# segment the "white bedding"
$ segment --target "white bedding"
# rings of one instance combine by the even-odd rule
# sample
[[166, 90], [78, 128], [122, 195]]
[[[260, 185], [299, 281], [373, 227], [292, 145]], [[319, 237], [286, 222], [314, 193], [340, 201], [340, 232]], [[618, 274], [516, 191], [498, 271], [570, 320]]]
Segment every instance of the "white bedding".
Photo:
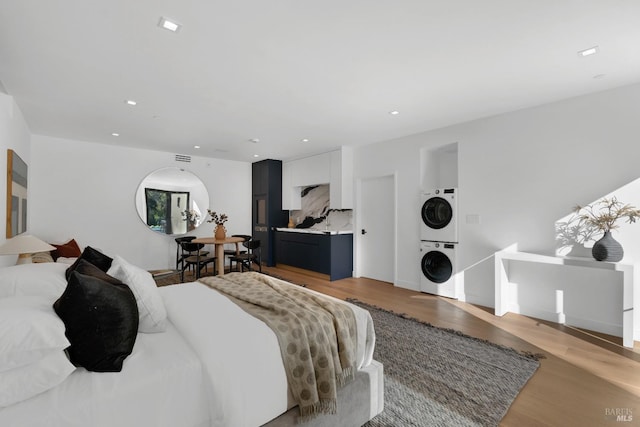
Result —
[[[238, 427], [260, 426], [281, 414], [291, 407], [285, 372], [276, 335], [263, 322], [249, 315], [224, 296], [200, 283], [188, 283], [161, 288], [168, 316], [179, 331], [200, 357], [203, 363], [203, 370], [208, 379], [211, 401], [216, 403], [210, 405], [211, 427], [233, 426]], [[372, 321], [369, 312], [350, 304], [355, 313], [358, 327], [358, 369], [371, 363], [375, 338]]]
[[[287, 411], [292, 406], [285, 373], [276, 336], [263, 322], [252, 317], [216, 291], [197, 282], [158, 288], [168, 314], [167, 332], [151, 334], [138, 333], [132, 354], [124, 362], [122, 371], [117, 373], [97, 373], [78, 368], [59, 385], [28, 400], [0, 409], [0, 427], [205, 427], [251, 427], [260, 426]], [[358, 368], [371, 364], [375, 340], [372, 321], [369, 312], [350, 304], [356, 315], [358, 334]]]
[[209, 415], [200, 360], [170, 323], [166, 332], [157, 334], [138, 334], [132, 354], [124, 362], [122, 373], [103, 373], [89, 372], [79, 367], [60, 385], [28, 400], [0, 409], [0, 426], [7, 427], [151, 427], [201, 427], [208, 426]]

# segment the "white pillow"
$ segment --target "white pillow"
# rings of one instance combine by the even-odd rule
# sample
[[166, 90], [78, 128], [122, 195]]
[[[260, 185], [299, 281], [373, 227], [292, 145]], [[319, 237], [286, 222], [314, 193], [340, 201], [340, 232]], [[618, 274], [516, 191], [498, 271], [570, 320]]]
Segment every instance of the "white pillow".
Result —
[[59, 351], [50, 354], [44, 358], [34, 363], [5, 372], [0, 372], [0, 407], [4, 407], [28, 399], [54, 387], [63, 382], [75, 369], [66, 356], [64, 352]]
[[139, 313], [139, 332], [148, 333], [164, 332], [166, 329], [166, 319], [167, 315], [164, 303], [152, 275], [147, 271], [131, 264], [126, 261], [121, 257], [116, 255], [107, 274], [119, 280], [130, 287], [136, 299]]
[[67, 265], [54, 263], [32, 263], [0, 268], [0, 298], [16, 296], [47, 296], [52, 304], [63, 293], [66, 287], [67, 283], [65, 276], [65, 272], [68, 267]]
[[20, 296], [0, 299], [0, 373], [31, 364], [44, 358], [52, 353], [62, 353], [70, 344], [65, 334], [65, 326], [63, 322], [56, 314], [47, 297], [37, 296]]

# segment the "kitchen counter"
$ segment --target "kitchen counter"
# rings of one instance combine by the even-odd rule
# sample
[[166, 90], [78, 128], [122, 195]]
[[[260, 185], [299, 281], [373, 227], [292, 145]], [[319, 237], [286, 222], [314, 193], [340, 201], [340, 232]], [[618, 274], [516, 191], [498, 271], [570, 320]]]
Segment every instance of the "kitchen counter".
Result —
[[277, 228], [275, 254], [277, 264], [284, 264], [329, 275], [331, 281], [352, 276], [353, 266], [353, 234], [352, 230], [346, 231], [330, 230], [326, 231], [314, 229]]
[[294, 233], [319, 234], [331, 235], [344, 234], [353, 234], [353, 230], [326, 230], [310, 228], [276, 228], [277, 231], [287, 232]]

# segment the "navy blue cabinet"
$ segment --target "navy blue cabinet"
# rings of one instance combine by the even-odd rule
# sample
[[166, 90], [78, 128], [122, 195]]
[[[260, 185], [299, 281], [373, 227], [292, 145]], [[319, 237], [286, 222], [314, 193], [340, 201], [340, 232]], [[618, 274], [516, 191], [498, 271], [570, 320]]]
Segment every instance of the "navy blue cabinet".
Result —
[[331, 280], [336, 280], [352, 276], [353, 266], [353, 234], [322, 234], [302, 233], [281, 231], [276, 233], [276, 260], [278, 264], [284, 264], [329, 275]]
[[288, 220], [288, 213], [282, 209], [282, 162], [278, 160], [267, 159], [252, 164], [252, 231], [253, 239], [261, 241], [261, 249], [262, 261], [268, 266], [275, 266], [274, 249], [274, 236], [276, 227], [286, 227]]

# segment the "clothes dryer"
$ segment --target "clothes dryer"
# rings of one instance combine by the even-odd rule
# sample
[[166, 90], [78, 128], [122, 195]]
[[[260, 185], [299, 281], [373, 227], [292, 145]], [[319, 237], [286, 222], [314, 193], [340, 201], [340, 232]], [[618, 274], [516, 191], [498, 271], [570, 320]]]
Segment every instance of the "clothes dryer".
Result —
[[445, 242], [458, 242], [457, 223], [457, 188], [441, 188], [423, 192], [422, 197], [423, 201], [421, 211], [421, 240]]
[[457, 299], [460, 292], [456, 271], [456, 244], [452, 243], [426, 241], [422, 241], [420, 250], [421, 256], [421, 274], [420, 291], [441, 296]]

